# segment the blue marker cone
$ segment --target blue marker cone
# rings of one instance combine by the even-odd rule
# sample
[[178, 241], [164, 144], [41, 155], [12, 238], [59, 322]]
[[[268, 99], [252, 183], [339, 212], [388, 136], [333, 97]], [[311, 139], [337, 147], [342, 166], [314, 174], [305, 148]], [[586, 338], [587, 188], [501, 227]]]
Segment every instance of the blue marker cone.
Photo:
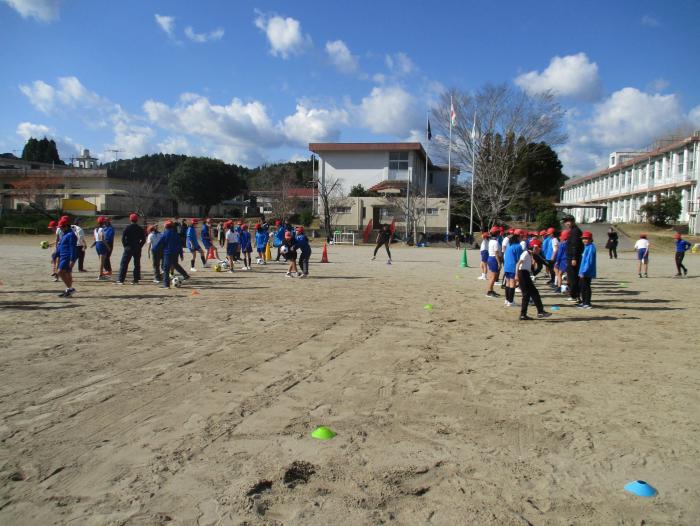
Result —
[[657, 494], [657, 490], [651, 486], [647, 482], [640, 480], [630, 482], [623, 487], [628, 492], [641, 497], [653, 497]]
[[552, 306], [551, 306], [550, 310], [553, 312], [559, 311], [561, 307], [554, 305]]

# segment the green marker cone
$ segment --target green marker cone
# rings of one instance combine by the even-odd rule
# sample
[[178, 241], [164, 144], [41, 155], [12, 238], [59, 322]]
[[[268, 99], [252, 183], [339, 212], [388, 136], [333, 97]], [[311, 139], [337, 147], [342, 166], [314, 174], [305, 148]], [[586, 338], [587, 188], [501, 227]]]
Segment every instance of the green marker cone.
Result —
[[463, 251], [461, 259], [460, 267], [464, 268], [468, 267], [467, 256], [467, 252], [466, 247]]
[[433, 309], [433, 305], [429, 303], [424, 306], [425, 311], [426, 310], [431, 310]]
[[312, 437], [319, 440], [329, 440], [335, 437], [336, 433], [329, 428], [325, 426], [318, 426], [311, 434]]

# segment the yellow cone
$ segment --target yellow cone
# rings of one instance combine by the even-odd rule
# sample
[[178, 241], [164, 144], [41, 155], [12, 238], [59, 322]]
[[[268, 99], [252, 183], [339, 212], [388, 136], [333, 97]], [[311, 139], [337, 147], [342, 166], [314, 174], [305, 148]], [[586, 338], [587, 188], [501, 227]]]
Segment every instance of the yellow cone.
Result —
[[268, 241], [267, 245], [266, 243], [265, 256], [265, 261], [270, 261], [272, 258], [270, 246], [270, 242]]

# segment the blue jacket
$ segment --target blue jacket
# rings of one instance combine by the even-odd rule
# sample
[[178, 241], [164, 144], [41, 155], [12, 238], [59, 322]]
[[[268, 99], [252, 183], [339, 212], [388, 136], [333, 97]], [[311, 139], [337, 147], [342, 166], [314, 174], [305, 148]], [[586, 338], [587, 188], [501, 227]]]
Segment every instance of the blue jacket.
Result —
[[256, 232], [255, 236], [255, 240], [256, 246], [258, 250], [264, 250], [267, 243], [268, 238], [268, 234], [265, 230], [261, 229]]
[[105, 242], [111, 246], [113, 247], [115, 234], [114, 229], [111, 225], [108, 225], [104, 230], [104, 238]]
[[201, 236], [202, 241], [205, 246], [210, 245], [211, 245], [211, 239], [208, 226], [205, 222], [202, 227], [200, 236]]
[[199, 245], [196, 230], [194, 226], [189, 226], [187, 230], [186, 237], [186, 244], [188, 249], [198, 249]]
[[311, 248], [307, 236], [304, 234], [300, 234], [295, 237], [294, 245], [295, 249], [301, 250], [302, 255], [306, 256], [311, 254]]
[[153, 251], [155, 252], [162, 251], [164, 255], [172, 255], [174, 254], [182, 256], [183, 254], [183, 248], [178, 234], [174, 227], [170, 229], [166, 229], [154, 246]]
[[522, 248], [519, 242], [509, 244], [504, 255], [504, 265], [503, 269], [505, 273], [506, 272], [515, 273], [518, 261], [522, 252]]
[[552, 236], [548, 236], [544, 238], [542, 246], [542, 253], [544, 258], [548, 261], [551, 259], [552, 255]]
[[682, 239], [678, 239], [676, 242], [676, 252], [685, 252], [690, 249], [692, 245], [687, 241]]
[[275, 238], [274, 239], [273, 244], [275, 247], [279, 247], [284, 242], [285, 236], [286, 228], [284, 224], [281, 224], [275, 234]]
[[594, 243], [590, 242], [584, 248], [583, 254], [581, 262], [579, 271], [579, 275], [584, 277], [595, 278], [596, 276], [596, 248]]
[[246, 252], [252, 249], [250, 232], [247, 230], [241, 229], [240, 236], [240, 245], [241, 251]]
[[560, 241], [559, 248], [557, 253], [556, 264], [559, 269], [562, 270], [566, 267], [567, 259], [567, 247], [568, 241]]
[[71, 261], [77, 260], [77, 237], [73, 231], [69, 230], [63, 234], [57, 246], [56, 251], [57, 256], [61, 259], [68, 259]]

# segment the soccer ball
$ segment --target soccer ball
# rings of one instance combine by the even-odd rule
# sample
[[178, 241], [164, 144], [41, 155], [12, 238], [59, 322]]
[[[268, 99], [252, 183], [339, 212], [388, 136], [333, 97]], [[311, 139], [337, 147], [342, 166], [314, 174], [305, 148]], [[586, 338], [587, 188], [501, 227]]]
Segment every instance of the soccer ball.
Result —
[[217, 263], [213, 266], [213, 270], [216, 272], [221, 272], [222, 270], [222, 265]]
[[221, 271], [226, 271], [230, 269], [228, 262], [222, 262], [220, 265]]
[[49, 247], [49, 242], [47, 241], [43, 241], [40, 243], [40, 247], [43, 249], [48, 249]]
[[183, 279], [181, 277], [177, 276], [173, 278], [172, 281], [173, 286], [177, 288], [181, 287], [183, 283]]
[[280, 248], [280, 252], [283, 254], [287, 254], [289, 250], [288, 246], [286, 245], [282, 245]]

